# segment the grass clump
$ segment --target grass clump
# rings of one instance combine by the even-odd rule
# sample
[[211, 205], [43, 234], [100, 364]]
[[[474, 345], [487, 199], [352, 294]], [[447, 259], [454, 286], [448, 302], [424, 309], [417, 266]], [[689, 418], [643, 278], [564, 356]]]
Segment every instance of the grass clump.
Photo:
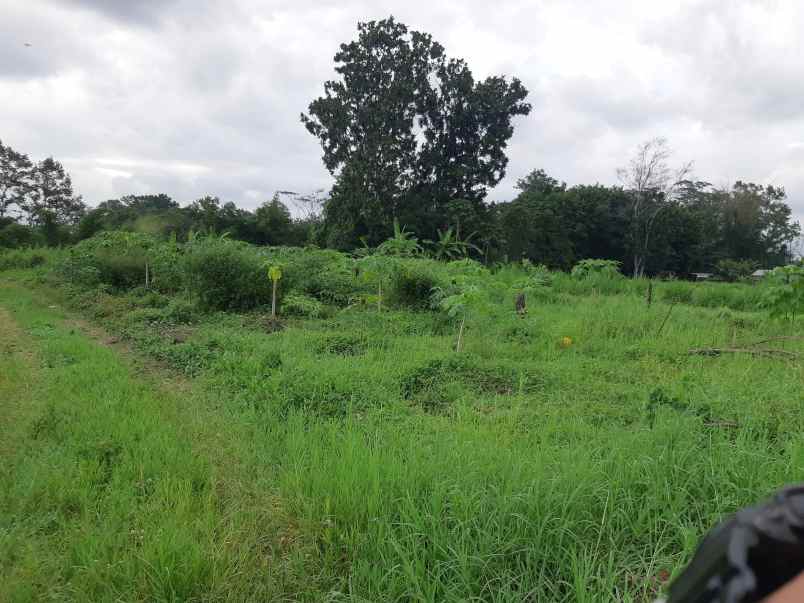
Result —
[[434, 411], [443, 409], [451, 404], [460, 391], [460, 385], [478, 393], [501, 395], [509, 395], [514, 392], [518, 381], [515, 371], [507, 367], [485, 365], [466, 355], [455, 354], [445, 357], [432, 359], [411, 369], [402, 377], [400, 384], [402, 397], [420, 404], [427, 410]]
[[368, 339], [363, 335], [360, 334], [337, 333], [327, 335], [318, 342], [317, 349], [319, 353], [334, 354], [342, 356], [356, 356], [364, 354], [368, 347]]

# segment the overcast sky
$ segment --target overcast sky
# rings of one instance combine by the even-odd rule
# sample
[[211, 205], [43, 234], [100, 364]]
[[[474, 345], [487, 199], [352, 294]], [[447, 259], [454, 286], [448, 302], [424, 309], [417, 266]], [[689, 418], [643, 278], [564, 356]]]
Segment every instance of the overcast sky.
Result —
[[516, 179], [539, 166], [567, 183], [616, 183], [615, 168], [624, 164], [638, 142], [657, 135], [668, 137], [677, 161], [695, 160], [695, 175], [719, 185], [740, 179], [785, 186], [798, 219], [804, 218], [804, 4], [795, 0], [618, 1], [614, 0], [474, 0], [393, 2], [330, 0], [0, 0], [0, 140], [38, 160], [50, 154], [63, 162], [73, 176], [75, 188], [90, 204], [129, 193], [165, 192], [184, 204], [208, 193], [252, 208], [279, 190], [310, 191], [331, 186], [317, 142], [300, 124], [299, 115], [334, 75], [332, 59], [340, 43], [355, 38], [357, 20], [380, 19], [391, 14], [414, 29], [430, 32], [452, 55], [465, 58], [478, 79], [495, 73], [519, 77], [530, 91], [531, 115], [518, 119], [509, 148], [508, 176], [489, 196], [494, 200], [510, 199]]

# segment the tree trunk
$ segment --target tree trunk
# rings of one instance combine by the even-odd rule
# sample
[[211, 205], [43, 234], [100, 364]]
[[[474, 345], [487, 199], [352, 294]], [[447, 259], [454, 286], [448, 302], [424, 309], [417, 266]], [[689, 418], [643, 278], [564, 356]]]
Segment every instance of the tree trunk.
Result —
[[456, 346], [456, 352], [461, 352], [465, 320], [465, 316], [463, 316], [460, 323], [457, 341]]
[[634, 253], [634, 263], [633, 278], [641, 278], [644, 273], [644, 257], [638, 253]]
[[382, 307], [382, 284], [381, 279], [378, 283], [378, 290], [377, 307], [378, 311], [381, 311]]
[[276, 297], [277, 287], [278, 281], [273, 279], [272, 286], [272, 298], [271, 315], [272, 319], [276, 319]]

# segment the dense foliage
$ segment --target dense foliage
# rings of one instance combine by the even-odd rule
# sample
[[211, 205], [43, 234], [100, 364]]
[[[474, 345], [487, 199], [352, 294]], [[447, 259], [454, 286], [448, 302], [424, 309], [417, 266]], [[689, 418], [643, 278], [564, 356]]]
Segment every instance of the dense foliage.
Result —
[[388, 236], [391, 223], [396, 219], [428, 237], [455, 221], [456, 202], [473, 212], [482, 212], [482, 203], [488, 188], [502, 180], [508, 160], [504, 151], [513, 133], [512, 117], [529, 114], [530, 105], [524, 102], [528, 92], [518, 79], [495, 76], [476, 82], [465, 60], [446, 57], [445, 49], [428, 34], [410, 29], [391, 18], [358, 24], [358, 40], [342, 45], [335, 58], [340, 79], [325, 82], [323, 96], [314, 100], [302, 120], [309, 131], [321, 141], [325, 166], [337, 178], [325, 213], [325, 243], [339, 248], [355, 246], [363, 235], [375, 245]]

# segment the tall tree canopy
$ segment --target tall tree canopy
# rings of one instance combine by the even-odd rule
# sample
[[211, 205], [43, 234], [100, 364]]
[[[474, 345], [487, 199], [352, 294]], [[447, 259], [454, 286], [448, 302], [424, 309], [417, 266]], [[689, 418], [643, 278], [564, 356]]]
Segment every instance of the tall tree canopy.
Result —
[[31, 221], [41, 224], [51, 222], [58, 224], [76, 224], [86, 209], [80, 196], [74, 196], [71, 178], [61, 163], [50, 157], [38, 163], [32, 173], [31, 199], [29, 209]]
[[389, 234], [394, 218], [428, 236], [449, 221], [448, 203], [460, 199], [478, 203], [504, 175], [507, 162], [505, 148], [513, 132], [512, 117], [530, 113], [526, 89], [518, 79], [493, 76], [477, 82], [463, 59], [447, 58], [444, 48], [428, 34], [411, 30], [392, 18], [358, 24], [358, 39], [342, 46], [335, 56], [336, 70], [342, 79], [325, 82], [323, 96], [314, 100], [301, 118], [308, 130], [322, 142], [324, 165], [337, 179], [324, 213], [329, 242], [343, 247], [355, 243], [361, 235], [375, 243]]
[[0, 219], [4, 218], [14, 208], [18, 214], [26, 211], [32, 187], [32, 177], [33, 165], [27, 155], [17, 152], [9, 146], [5, 146], [0, 139]]

